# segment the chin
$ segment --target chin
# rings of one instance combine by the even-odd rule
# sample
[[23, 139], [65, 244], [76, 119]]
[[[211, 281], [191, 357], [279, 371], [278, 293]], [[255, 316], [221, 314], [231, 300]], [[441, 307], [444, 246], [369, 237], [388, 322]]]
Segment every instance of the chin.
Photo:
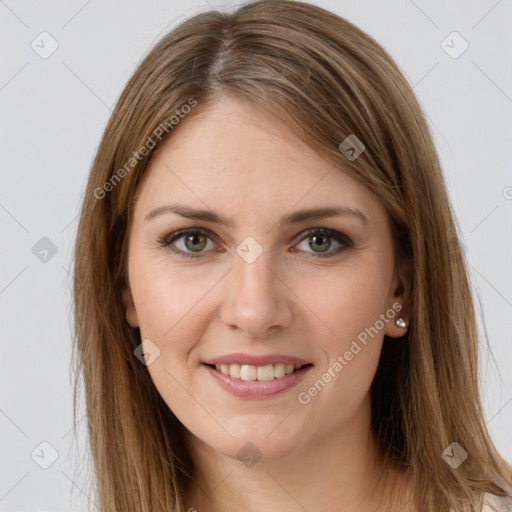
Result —
[[203, 441], [216, 451], [230, 458], [239, 460], [249, 467], [258, 462], [268, 462], [281, 459], [285, 459], [292, 456], [299, 450], [302, 443], [298, 443], [299, 436], [278, 425], [281, 420], [270, 422], [266, 421], [259, 425], [254, 418], [250, 418], [242, 424], [238, 421], [236, 428], [228, 428], [229, 432], [233, 433], [233, 439], [227, 435], [220, 439], [213, 439], [203, 438]]

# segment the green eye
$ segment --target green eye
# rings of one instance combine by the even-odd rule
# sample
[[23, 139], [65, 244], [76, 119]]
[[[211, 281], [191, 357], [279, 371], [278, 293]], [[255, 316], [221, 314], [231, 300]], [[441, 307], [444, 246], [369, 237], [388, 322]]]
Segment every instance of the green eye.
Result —
[[[327, 236], [323, 235], [314, 235], [310, 237], [308, 237], [314, 241], [310, 242], [309, 243], [310, 246], [315, 252], [323, 252], [324, 249], [328, 249], [330, 247], [331, 243], [331, 242]], [[320, 250], [317, 251], [316, 247]]]
[[[347, 248], [353, 247], [352, 241], [344, 234], [329, 229], [321, 228], [316, 228], [308, 231], [303, 235], [300, 242], [297, 247], [307, 242], [307, 246], [297, 251], [312, 254], [319, 258], [324, 258], [334, 256], [339, 254]], [[213, 239], [210, 233], [202, 229], [186, 229], [171, 234], [159, 241], [161, 245], [168, 246], [178, 257], [195, 258], [200, 257], [202, 253], [210, 252], [214, 247]], [[334, 241], [338, 246], [330, 250]]]
[[200, 252], [206, 246], [207, 242], [207, 236], [201, 233], [199, 234], [195, 233], [191, 234], [185, 236], [184, 241], [185, 247], [193, 252]]
[[[306, 233], [306, 237], [302, 239], [301, 244], [307, 242], [307, 248], [298, 250], [316, 253], [321, 258], [337, 255], [347, 248], [353, 247], [353, 243], [347, 236], [332, 230], [321, 228], [317, 228]], [[339, 245], [331, 250], [330, 249], [334, 240]], [[308, 248], [312, 251], [306, 249]]]
[[[165, 239], [159, 242], [164, 246], [168, 246], [178, 256], [183, 257], [194, 258], [199, 256], [201, 252], [210, 252], [208, 251], [203, 251], [208, 244], [208, 240], [211, 240], [211, 236], [205, 231], [197, 229], [189, 229], [187, 230], [182, 230], [165, 237]], [[182, 247], [177, 246], [175, 242], [181, 242], [182, 239], [183, 241]], [[193, 253], [199, 254], [197, 256]]]

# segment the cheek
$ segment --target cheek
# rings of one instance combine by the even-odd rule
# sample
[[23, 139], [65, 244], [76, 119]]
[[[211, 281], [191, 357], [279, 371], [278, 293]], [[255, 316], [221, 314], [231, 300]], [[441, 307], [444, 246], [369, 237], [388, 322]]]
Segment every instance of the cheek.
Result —
[[[324, 335], [324, 349], [332, 355], [348, 349], [352, 340], [358, 337], [363, 338], [365, 332], [374, 327], [381, 314], [385, 312], [387, 289], [386, 281], [378, 268], [373, 265], [359, 265], [361, 266], [346, 267], [323, 274], [318, 273], [313, 279], [301, 279], [296, 293], [302, 299], [319, 323], [319, 328]], [[380, 322], [377, 327], [383, 328]]]
[[[387, 276], [381, 275], [388, 270], [373, 263], [364, 265], [341, 268], [322, 278], [319, 273], [314, 280], [304, 279], [297, 293], [313, 313], [312, 320], [318, 325], [316, 338], [313, 329], [312, 337], [325, 356], [320, 373], [325, 375], [326, 386], [318, 385], [322, 398], [316, 402], [338, 406], [334, 414], [343, 416], [359, 404], [369, 389], [377, 368], [383, 341], [385, 323], [380, 319], [385, 310], [388, 287], [386, 282]], [[312, 381], [307, 385], [315, 385]]]
[[[154, 339], [165, 345], [161, 348], [165, 350], [174, 350], [192, 343], [192, 333], [197, 333], [204, 322], [191, 321], [202, 307], [204, 297], [220, 278], [214, 273], [202, 273], [200, 282], [190, 271], [171, 266], [164, 259], [156, 258], [145, 263], [142, 258], [134, 257], [132, 261], [133, 265], [130, 269], [130, 282], [142, 337]], [[168, 343], [174, 340], [178, 343]]]
[[189, 279], [186, 274], [154, 261], [141, 266], [142, 261], [134, 258], [130, 282], [138, 317], [141, 339], [150, 339], [158, 347], [159, 355], [147, 368], [155, 387], [168, 406], [183, 424], [189, 424], [191, 416], [197, 418], [196, 423], [207, 422], [209, 418], [201, 416], [204, 412], [191, 397], [191, 392], [195, 396], [198, 392], [191, 368], [199, 362], [194, 356], [197, 340], [201, 339], [204, 326], [208, 321], [205, 316], [203, 296], [210, 287], [204, 282], [199, 286]]

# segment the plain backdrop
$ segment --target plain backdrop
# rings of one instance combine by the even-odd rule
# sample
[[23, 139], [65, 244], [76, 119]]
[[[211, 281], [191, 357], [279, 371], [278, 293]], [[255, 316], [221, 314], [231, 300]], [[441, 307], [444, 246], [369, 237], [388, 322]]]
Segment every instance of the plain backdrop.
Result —
[[[75, 474], [87, 465], [85, 459], [74, 455], [78, 446], [83, 454], [85, 434], [76, 440], [72, 428], [70, 281], [71, 254], [77, 223], [78, 207], [90, 164], [113, 106], [133, 70], [153, 44], [180, 21], [209, 7], [207, 2], [192, 0], [109, 1], [88, 0], [48, 1], [1, 0], [0, 5], [0, 31], [2, 58], [0, 69], [1, 143], [0, 221], [1, 229], [0, 303], [2, 334], [0, 405], [0, 511], [58, 511], [98, 510], [85, 489], [86, 474]], [[373, 36], [395, 59], [426, 111], [437, 145], [465, 247], [482, 333], [486, 330], [489, 342], [482, 343], [480, 372], [487, 424], [500, 451], [512, 463], [512, 168], [512, 73], [510, 65], [512, 50], [512, 4], [509, 0], [395, 1], [327, 0], [314, 2], [346, 18]], [[211, 6], [228, 9], [236, 4], [210, 1]], [[79, 433], [86, 423], [79, 422]]]

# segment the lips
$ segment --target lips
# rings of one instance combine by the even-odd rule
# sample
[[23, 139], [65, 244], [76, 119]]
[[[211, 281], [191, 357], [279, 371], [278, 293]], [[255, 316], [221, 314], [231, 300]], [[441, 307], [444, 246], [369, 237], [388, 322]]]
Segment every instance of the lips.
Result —
[[203, 363], [207, 370], [222, 387], [239, 397], [250, 398], [261, 398], [273, 396], [295, 385], [313, 367], [312, 363], [300, 358], [284, 355], [265, 355], [259, 356], [237, 353], [209, 359]]
[[269, 380], [243, 380], [240, 378], [233, 378], [229, 375], [226, 375], [209, 365], [204, 364], [203, 366], [216, 383], [231, 394], [241, 398], [250, 399], [259, 399], [270, 398], [294, 387], [314, 368], [312, 364], [308, 364], [298, 369], [294, 369], [292, 373], [286, 374], [282, 377]]

